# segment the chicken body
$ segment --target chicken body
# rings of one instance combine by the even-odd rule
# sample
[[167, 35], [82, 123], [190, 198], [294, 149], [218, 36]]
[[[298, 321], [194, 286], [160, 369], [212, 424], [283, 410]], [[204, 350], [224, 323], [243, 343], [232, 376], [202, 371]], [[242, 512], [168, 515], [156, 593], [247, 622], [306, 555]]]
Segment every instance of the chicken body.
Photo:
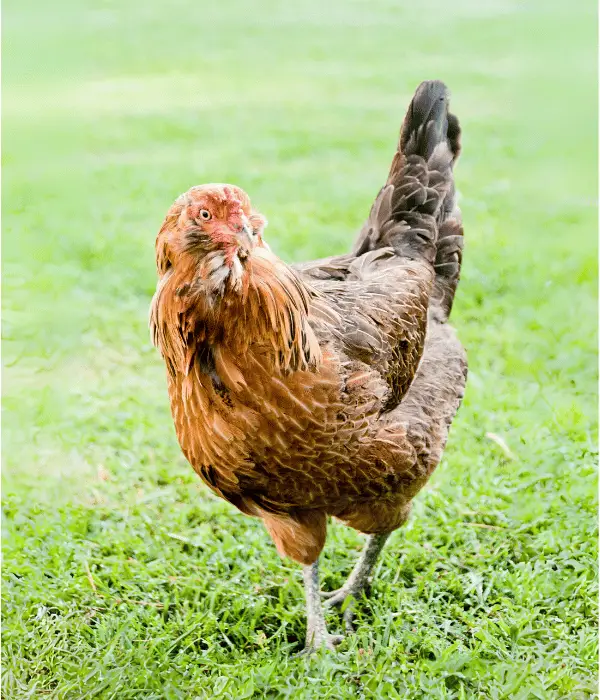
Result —
[[458, 121], [448, 113], [447, 89], [441, 82], [421, 84], [407, 113], [388, 180], [379, 194], [352, 253], [291, 268], [271, 253], [263, 238], [265, 219], [253, 209], [245, 192], [233, 186], [209, 185], [194, 188], [174, 202], [157, 239], [158, 286], [151, 309], [152, 335], [166, 362], [170, 401], [178, 439], [186, 458], [209, 487], [244, 513], [262, 518], [280, 553], [304, 564], [309, 618], [307, 640], [309, 648], [338, 641], [327, 633], [318, 594], [318, 558], [325, 542], [327, 516], [334, 516], [372, 537], [347, 585], [332, 601], [359, 594], [388, 534], [406, 522], [411, 502], [439, 462], [450, 425], [463, 394], [466, 375], [465, 354], [447, 321], [458, 280], [462, 251], [462, 230], [451, 171], [460, 149]]

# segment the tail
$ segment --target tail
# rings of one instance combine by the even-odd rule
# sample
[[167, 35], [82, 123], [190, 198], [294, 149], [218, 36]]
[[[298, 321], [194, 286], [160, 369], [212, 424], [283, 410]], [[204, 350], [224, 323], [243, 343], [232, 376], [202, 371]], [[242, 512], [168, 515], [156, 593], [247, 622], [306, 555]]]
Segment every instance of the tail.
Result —
[[430, 300], [430, 312], [432, 317], [439, 322], [444, 322], [449, 318], [460, 276], [464, 240], [461, 213], [459, 207], [455, 204], [439, 227], [439, 232], [436, 256], [434, 266], [436, 274], [434, 292]]
[[439, 320], [445, 320], [449, 314], [458, 280], [462, 251], [462, 230], [453, 175], [453, 166], [460, 152], [460, 128], [457, 118], [448, 112], [449, 92], [442, 81], [426, 81], [419, 86], [412, 100], [403, 123], [398, 146], [386, 184], [379, 193], [354, 247], [354, 254], [358, 256], [370, 250], [390, 246], [402, 258], [427, 262], [436, 268], [436, 281], [431, 303], [436, 307]]

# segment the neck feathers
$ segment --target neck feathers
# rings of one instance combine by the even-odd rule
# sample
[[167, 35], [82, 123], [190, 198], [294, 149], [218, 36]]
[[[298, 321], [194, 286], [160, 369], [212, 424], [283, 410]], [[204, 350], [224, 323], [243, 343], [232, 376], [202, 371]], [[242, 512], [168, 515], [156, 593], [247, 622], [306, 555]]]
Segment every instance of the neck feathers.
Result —
[[154, 344], [160, 349], [172, 379], [178, 374], [191, 377], [196, 372], [210, 376], [214, 384], [223, 386], [232, 392], [245, 389], [244, 371], [257, 361], [268, 371], [283, 375], [293, 371], [314, 369], [321, 363], [321, 353], [318, 342], [308, 321], [311, 294], [293, 271], [266, 248], [257, 247], [244, 265], [228, 265], [226, 261], [213, 256], [197, 264], [190, 261], [187, 267], [182, 264], [168, 271], [159, 282], [151, 307], [150, 324]]

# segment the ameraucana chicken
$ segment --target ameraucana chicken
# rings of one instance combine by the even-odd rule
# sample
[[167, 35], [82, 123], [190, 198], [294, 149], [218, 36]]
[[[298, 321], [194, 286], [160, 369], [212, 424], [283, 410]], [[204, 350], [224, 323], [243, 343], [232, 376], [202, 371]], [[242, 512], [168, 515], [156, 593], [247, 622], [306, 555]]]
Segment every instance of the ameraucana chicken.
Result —
[[151, 305], [151, 334], [166, 363], [169, 396], [177, 436], [185, 457], [210, 489], [248, 515], [261, 518], [280, 553], [302, 564], [307, 602], [307, 650], [334, 645], [342, 639], [327, 632], [319, 588], [318, 559], [325, 542], [328, 515], [368, 535], [366, 546], [346, 584], [324, 604], [341, 604], [350, 596], [344, 615], [347, 629], [352, 629], [353, 602], [364, 592], [370, 573], [389, 534], [406, 522], [413, 500], [440, 461], [450, 425], [462, 397], [466, 379], [466, 357], [448, 321], [460, 272], [463, 236], [452, 171], [460, 150], [459, 120], [448, 112], [448, 92], [443, 82], [431, 81], [420, 84], [406, 115], [389, 175], [350, 253], [291, 267], [271, 253], [263, 235], [267, 220], [254, 209], [247, 194], [234, 185], [210, 184], [190, 188], [169, 210], [155, 242], [159, 282]]

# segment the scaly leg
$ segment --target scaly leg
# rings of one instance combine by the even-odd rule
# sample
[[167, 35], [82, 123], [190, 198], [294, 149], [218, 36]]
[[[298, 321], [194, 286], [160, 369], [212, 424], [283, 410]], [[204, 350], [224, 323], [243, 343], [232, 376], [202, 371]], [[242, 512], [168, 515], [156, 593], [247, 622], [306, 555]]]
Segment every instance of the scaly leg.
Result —
[[352, 622], [354, 615], [354, 602], [365, 589], [372, 571], [379, 555], [391, 533], [384, 533], [369, 536], [357, 562], [344, 585], [336, 591], [320, 593], [327, 599], [325, 604], [330, 606], [343, 604], [348, 597], [352, 598], [344, 611], [343, 616], [347, 632], [353, 632]]
[[306, 645], [303, 653], [308, 654], [313, 652], [324, 646], [329, 649], [334, 649], [336, 645], [342, 641], [343, 637], [338, 635], [330, 635], [327, 630], [321, 601], [319, 583], [318, 560], [311, 565], [303, 567], [303, 575], [306, 595], [307, 623]]

